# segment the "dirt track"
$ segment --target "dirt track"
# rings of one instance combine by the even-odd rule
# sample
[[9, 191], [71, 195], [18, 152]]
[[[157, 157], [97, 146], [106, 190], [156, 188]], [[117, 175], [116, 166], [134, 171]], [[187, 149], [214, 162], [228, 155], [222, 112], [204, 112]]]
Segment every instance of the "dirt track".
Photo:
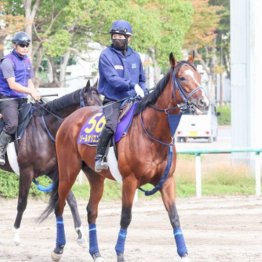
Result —
[[[262, 261], [262, 197], [245, 197], [205, 198], [199, 199], [193, 198], [176, 200], [184, 234], [192, 262], [216, 261], [221, 262], [249, 262]], [[16, 209], [16, 200], [7, 201], [0, 199], [0, 261], [27, 261], [44, 262], [51, 261], [50, 254], [55, 244], [55, 220], [54, 215], [40, 225], [34, 221], [47, 205], [43, 202], [30, 200], [22, 222], [21, 235], [22, 242], [18, 247], [13, 244], [12, 226], [14, 221]], [[162, 262], [180, 261], [177, 256], [171, 228], [164, 208], [160, 200], [148, 201], [139, 200], [135, 205], [133, 211], [133, 220], [129, 228], [125, 251], [127, 262]], [[116, 261], [114, 247], [119, 227], [120, 202], [101, 202], [99, 218], [97, 222], [100, 245], [100, 250], [106, 262]], [[61, 262], [92, 262], [87, 247], [81, 247], [75, 242], [76, 236], [68, 206], [64, 215], [67, 238], [67, 244]], [[86, 214], [85, 210], [86, 202], [80, 201], [79, 208], [83, 223], [86, 230]]]

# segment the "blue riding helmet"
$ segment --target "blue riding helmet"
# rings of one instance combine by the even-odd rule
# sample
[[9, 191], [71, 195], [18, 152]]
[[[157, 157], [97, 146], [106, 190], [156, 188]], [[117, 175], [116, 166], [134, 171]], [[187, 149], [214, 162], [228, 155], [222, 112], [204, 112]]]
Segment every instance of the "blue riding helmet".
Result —
[[132, 28], [128, 21], [122, 20], [118, 20], [114, 22], [113, 23], [112, 25], [109, 33], [112, 34], [122, 34], [127, 36], [131, 36], [132, 34]]
[[12, 43], [17, 45], [20, 44], [29, 44], [31, 40], [30, 39], [27, 33], [20, 31], [22, 32], [17, 32], [12, 39]]

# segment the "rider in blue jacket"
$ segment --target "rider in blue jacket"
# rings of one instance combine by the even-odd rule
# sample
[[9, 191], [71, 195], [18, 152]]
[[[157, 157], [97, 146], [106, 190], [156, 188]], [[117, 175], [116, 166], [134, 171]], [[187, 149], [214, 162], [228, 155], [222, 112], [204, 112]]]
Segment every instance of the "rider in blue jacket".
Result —
[[27, 102], [27, 95], [30, 95], [33, 99], [38, 100], [40, 99], [40, 95], [35, 88], [32, 80], [33, 76], [33, 69], [30, 61], [27, 55], [30, 42], [29, 36], [24, 32], [19, 32], [14, 35], [12, 42], [14, 48], [11, 53], [4, 57], [0, 62], [0, 111], [4, 121], [4, 126], [0, 136], [0, 165], [5, 165], [5, 154], [7, 146], [11, 139], [11, 136], [16, 133], [18, 125], [18, 111], [22, 104]]
[[102, 131], [97, 148], [97, 152], [95, 160], [95, 171], [99, 172], [105, 169], [108, 169], [108, 165], [105, 159], [107, 147], [111, 138], [115, 132], [118, 120], [121, 102], [126, 98], [138, 96], [142, 98], [147, 92], [145, 85], [145, 77], [142, 63], [139, 54], [132, 49], [128, 45], [131, 39], [132, 33], [132, 26], [126, 21], [122, 20], [118, 20], [113, 23], [110, 31], [112, 43], [111, 46], [102, 51], [99, 60], [99, 78], [98, 91], [105, 97], [103, 103], [103, 110], [106, 120], [106, 124]]

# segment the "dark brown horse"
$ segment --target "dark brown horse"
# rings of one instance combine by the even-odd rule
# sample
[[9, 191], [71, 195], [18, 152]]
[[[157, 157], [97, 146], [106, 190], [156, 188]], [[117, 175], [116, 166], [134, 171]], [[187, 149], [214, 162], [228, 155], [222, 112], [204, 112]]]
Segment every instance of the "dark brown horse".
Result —
[[[28, 195], [32, 180], [42, 175], [45, 175], [53, 179], [57, 176], [57, 163], [55, 151], [55, 144], [54, 142], [57, 131], [64, 119], [66, 117], [73, 112], [82, 106], [91, 105], [102, 105], [96, 89], [97, 88], [91, 87], [89, 81], [86, 87], [75, 91], [45, 104], [33, 104], [33, 115], [21, 139], [16, 141], [8, 146], [8, 154], [6, 166], [1, 166], [1, 168], [7, 171], [19, 173], [19, 192], [17, 208], [17, 213], [14, 225], [14, 239], [16, 244], [20, 243], [19, 230], [23, 214], [26, 208]], [[75, 198], [72, 192], [70, 192], [67, 197], [68, 203], [71, 209], [79, 241], [82, 237], [81, 226], [81, 221], [78, 212]], [[11, 156], [11, 150], [15, 155]], [[12, 151], [11, 149], [15, 147]]]
[[[131, 221], [132, 207], [136, 189], [148, 183], [155, 187], [150, 191], [146, 191], [147, 196], [159, 190], [164, 204], [169, 216], [179, 255], [183, 260], [187, 260], [187, 250], [181, 228], [175, 202], [175, 184], [173, 176], [176, 165], [176, 153], [173, 138], [175, 130], [174, 122], [181, 116], [181, 106], [189, 106], [198, 111], [207, 111], [209, 102], [200, 84], [200, 76], [193, 64], [193, 56], [187, 61], [176, 62], [174, 57], [171, 53], [170, 57], [171, 67], [170, 72], [159, 82], [155, 90], [138, 103], [132, 123], [127, 133], [116, 145], [116, 152], [118, 160], [118, 166], [122, 179], [122, 210], [120, 224], [121, 226], [115, 248], [118, 262], [124, 262], [124, 250], [128, 227]], [[90, 196], [87, 208], [89, 231], [89, 252], [95, 261], [103, 261], [99, 251], [96, 229], [96, 221], [98, 213], [98, 205], [103, 195], [104, 183], [105, 178], [113, 179], [114, 174], [107, 170], [98, 174], [94, 172], [94, 162], [96, 150], [94, 146], [79, 144], [77, 141], [81, 128], [87, 119], [92, 119], [90, 123], [94, 124], [94, 115], [99, 113], [101, 109], [94, 107], [88, 107], [76, 111], [65, 120], [58, 131], [56, 145], [59, 173], [59, 180], [50, 200], [49, 206], [42, 215], [41, 219], [45, 218], [55, 209], [57, 224], [57, 235], [56, 246], [52, 255], [53, 260], [58, 261], [62, 255], [65, 244], [65, 236], [62, 216], [66, 198], [75, 181], [83, 162], [85, 163], [84, 170], [90, 184]]]

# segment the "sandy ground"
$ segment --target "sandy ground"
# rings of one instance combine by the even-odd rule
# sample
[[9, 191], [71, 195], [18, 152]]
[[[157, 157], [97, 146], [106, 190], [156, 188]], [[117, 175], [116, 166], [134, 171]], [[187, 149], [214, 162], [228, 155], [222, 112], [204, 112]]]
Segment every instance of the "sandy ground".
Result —
[[[177, 206], [190, 257], [192, 262], [212, 261], [227, 262], [247, 262], [262, 261], [262, 197], [248, 196], [250, 197], [227, 197], [221, 198], [213, 197], [178, 199]], [[16, 200], [0, 200], [0, 261], [29, 261], [44, 262], [51, 261], [50, 254], [55, 244], [55, 219], [53, 215], [40, 225], [34, 222], [46, 206], [46, 202], [29, 200], [28, 207], [25, 213], [20, 234], [22, 243], [18, 246], [14, 246], [13, 239], [12, 226], [14, 221], [16, 209]], [[126, 262], [180, 261], [177, 255], [171, 228], [166, 212], [160, 200], [147, 201], [139, 200], [135, 204], [133, 211], [133, 219], [129, 229], [126, 244]], [[101, 253], [107, 262], [116, 261], [114, 247], [119, 227], [120, 201], [114, 202], [101, 202], [99, 217], [97, 224]], [[75, 242], [76, 237], [68, 207], [66, 207], [64, 219], [66, 228], [67, 240], [62, 262], [91, 262], [92, 260], [88, 252], [87, 246], [80, 246]], [[85, 206], [87, 202], [81, 201], [79, 207], [83, 225], [87, 234]]]

